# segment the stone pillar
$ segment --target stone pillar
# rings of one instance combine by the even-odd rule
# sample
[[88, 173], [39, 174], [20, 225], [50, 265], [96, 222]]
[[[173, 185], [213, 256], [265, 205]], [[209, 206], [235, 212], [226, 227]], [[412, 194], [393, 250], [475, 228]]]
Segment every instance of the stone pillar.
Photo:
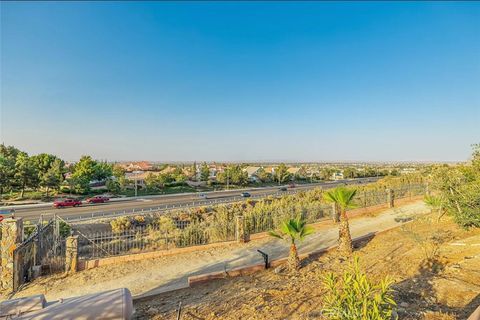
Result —
[[3, 220], [1, 225], [2, 231], [2, 238], [0, 244], [1, 271], [0, 276], [0, 284], [1, 288], [10, 292], [14, 290], [14, 276], [15, 272], [14, 267], [14, 250], [22, 243], [23, 233], [23, 218], [10, 218]]
[[241, 215], [237, 215], [236, 218], [236, 241], [240, 243], [244, 243], [249, 241], [249, 235], [246, 231], [245, 224], [244, 216]]
[[395, 198], [394, 194], [394, 190], [392, 189], [388, 189], [386, 190], [387, 194], [387, 201], [389, 209], [394, 207], [394, 198]]
[[339, 222], [340, 220], [340, 216], [337, 204], [334, 202], [330, 205], [332, 205], [332, 218], [335, 223]]
[[78, 259], [78, 236], [69, 236], [66, 240], [66, 253], [65, 268], [65, 272], [75, 272], [77, 271]]

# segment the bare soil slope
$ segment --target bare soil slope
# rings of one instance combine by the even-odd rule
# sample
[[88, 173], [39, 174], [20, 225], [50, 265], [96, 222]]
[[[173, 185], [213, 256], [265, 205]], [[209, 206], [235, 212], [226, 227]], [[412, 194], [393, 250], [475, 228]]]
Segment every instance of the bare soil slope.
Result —
[[[448, 217], [437, 223], [435, 216], [428, 216], [397, 229], [389, 231], [359, 245], [355, 252], [360, 258], [360, 262], [371, 276], [378, 279], [387, 275], [395, 280], [395, 293], [400, 319], [466, 319], [480, 303], [480, 230], [467, 231], [459, 228]], [[304, 266], [297, 276], [289, 275], [285, 272], [277, 273], [272, 269], [250, 276], [220, 280], [196, 287], [160, 295], [136, 303], [137, 319], [174, 319], [179, 302], [182, 302], [182, 319], [321, 319], [322, 296], [323, 290], [321, 278], [326, 271], [340, 272], [346, 265], [346, 261], [333, 252], [303, 262]], [[427, 256], [432, 258], [430, 263], [424, 263]]]

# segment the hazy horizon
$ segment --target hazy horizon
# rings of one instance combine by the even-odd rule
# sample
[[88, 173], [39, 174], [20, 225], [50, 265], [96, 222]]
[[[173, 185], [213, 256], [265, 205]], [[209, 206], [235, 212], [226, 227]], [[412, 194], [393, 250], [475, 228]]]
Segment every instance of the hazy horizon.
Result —
[[47, 152], [75, 162], [83, 154], [110, 161], [202, 162], [456, 162], [469, 160], [472, 144], [480, 142], [480, 2], [391, 2], [387, 3], [315, 2], [197, 2], [183, 3], [141, 2], [1, 2], [1, 52], [0, 143], [15, 146], [32, 154]]

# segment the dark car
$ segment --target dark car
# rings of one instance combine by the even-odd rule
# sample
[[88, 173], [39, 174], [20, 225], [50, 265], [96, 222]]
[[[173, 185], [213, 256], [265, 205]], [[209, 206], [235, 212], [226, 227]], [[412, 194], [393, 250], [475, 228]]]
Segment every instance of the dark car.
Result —
[[244, 192], [240, 194], [242, 195], [240, 196], [245, 197], [251, 197], [251, 194], [247, 192]]
[[102, 196], [96, 196], [86, 199], [86, 202], [89, 203], [93, 204], [94, 203], [104, 203], [109, 201], [110, 199], [108, 197]]
[[287, 191], [287, 187], [281, 187], [280, 189], [279, 187], [279, 191]]
[[55, 208], [72, 207], [76, 207], [81, 205], [82, 203], [81, 201], [76, 199], [72, 199], [68, 198], [69, 199], [58, 200], [53, 203], [53, 205]]

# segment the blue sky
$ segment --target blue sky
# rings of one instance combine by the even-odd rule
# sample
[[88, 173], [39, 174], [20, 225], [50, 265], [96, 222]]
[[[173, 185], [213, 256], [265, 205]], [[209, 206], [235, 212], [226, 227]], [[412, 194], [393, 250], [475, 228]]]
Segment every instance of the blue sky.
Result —
[[339, 2], [204, 2], [179, 3], [87, 2], [53, 3], [1, 2], [1, 141], [32, 153], [51, 152], [73, 161], [83, 154], [110, 160], [215, 160], [219, 161], [266, 160], [304, 161], [354, 160], [379, 161], [408, 160], [421, 161], [451, 161], [468, 159], [471, 143], [480, 142], [480, 3], [414, 2], [367, 3]]

